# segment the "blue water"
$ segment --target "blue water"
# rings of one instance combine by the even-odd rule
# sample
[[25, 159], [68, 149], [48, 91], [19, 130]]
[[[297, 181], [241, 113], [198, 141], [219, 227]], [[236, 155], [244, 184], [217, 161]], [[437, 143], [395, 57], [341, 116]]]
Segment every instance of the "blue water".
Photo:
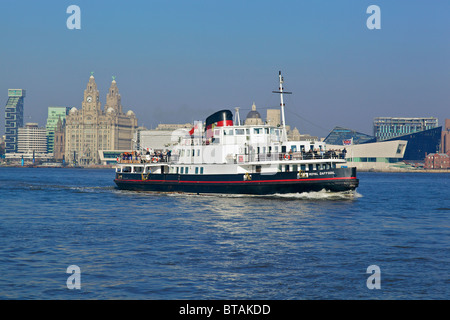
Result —
[[[107, 170], [23, 168], [0, 168], [0, 299], [274, 299], [450, 299], [449, 269], [450, 174], [402, 173], [359, 173], [360, 186], [355, 194], [323, 192], [282, 196], [236, 196], [139, 193], [116, 190], [112, 180], [115, 172]], [[70, 274], [65, 272], [70, 264], [80, 267], [80, 289], [68, 289], [66, 282]], [[368, 289], [366, 282], [371, 275], [366, 269], [371, 265], [377, 265], [381, 272], [380, 281], [381, 289]]]

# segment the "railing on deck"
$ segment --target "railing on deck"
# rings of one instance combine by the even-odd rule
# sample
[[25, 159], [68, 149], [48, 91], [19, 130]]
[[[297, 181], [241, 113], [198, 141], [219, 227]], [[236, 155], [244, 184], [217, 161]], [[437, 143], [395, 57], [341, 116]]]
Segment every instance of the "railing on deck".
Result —
[[240, 154], [236, 155], [236, 162], [239, 163], [256, 162], [279, 161], [286, 160], [284, 161], [295, 160], [308, 160], [331, 159], [345, 159], [346, 153], [338, 153], [334, 151], [328, 151], [324, 152], [300, 152], [278, 153], [274, 153], [258, 154], [254, 153], [248, 154]]
[[[228, 159], [229, 161], [236, 163], [263, 162], [274, 161], [306, 160], [335, 159], [345, 159], [346, 153], [333, 151], [332, 150], [324, 152], [300, 152], [278, 153], [264, 153], [237, 154], [232, 158]], [[179, 155], [163, 154], [159, 154], [157, 155], [135, 155], [127, 157], [118, 158], [118, 163], [125, 164], [164, 163], [177, 163], [179, 159]], [[207, 158], [203, 158], [204, 162], [208, 164]]]

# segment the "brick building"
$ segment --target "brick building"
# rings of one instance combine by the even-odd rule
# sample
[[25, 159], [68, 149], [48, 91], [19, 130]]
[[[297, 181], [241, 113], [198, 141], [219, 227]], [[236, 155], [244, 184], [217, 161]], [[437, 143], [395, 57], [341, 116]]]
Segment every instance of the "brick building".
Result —
[[436, 153], [432, 153], [434, 154], [430, 154], [425, 158], [425, 162], [424, 169], [450, 169], [450, 157], [448, 154]]

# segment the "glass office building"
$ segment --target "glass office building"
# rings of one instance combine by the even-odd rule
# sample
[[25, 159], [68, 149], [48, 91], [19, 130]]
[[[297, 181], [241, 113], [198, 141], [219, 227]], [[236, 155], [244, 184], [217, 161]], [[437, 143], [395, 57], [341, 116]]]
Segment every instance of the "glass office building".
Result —
[[22, 89], [8, 89], [8, 100], [5, 109], [5, 153], [13, 153], [17, 152], [18, 144], [18, 128], [23, 126], [24, 99], [26, 95], [26, 91]]
[[47, 145], [47, 153], [54, 153], [55, 132], [59, 118], [64, 125], [66, 117], [70, 111], [70, 107], [48, 107], [48, 116], [46, 125]]
[[374, 119], [373, 127], [374, 135], [377, 139], [379, 141], [387, 140], [393, 138], [404, 135], [431, 129], [438, 127], [438, 119], [433, 117], [423, 118], [407, 118], [385, 117], [378, 117]]

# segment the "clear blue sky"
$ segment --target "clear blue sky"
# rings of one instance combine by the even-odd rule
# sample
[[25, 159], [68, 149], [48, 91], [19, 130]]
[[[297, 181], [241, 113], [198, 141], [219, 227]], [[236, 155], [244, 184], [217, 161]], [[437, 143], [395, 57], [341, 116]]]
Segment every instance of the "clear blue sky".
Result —
[[[285, 89], [294, 93], [285, 100], [287, 124], [298, 127], [301, 133], [308, 133], [324, 137], [336, 125], [348, 127], [371, 134], [373, 118], [379, 116], [437, 116], [441, 125], [450, 115], [450, 1], [400, 0], [283, 1], [213, 0], [106, 1], [98, 0], [43, 1], [1, 0], [0, 5], [0, 101], [3, 117], [8, 88], [23, 88], [27, 90], [25, 105], [25, 121], [45, 125], [48, 106], [81, 106], [83, 94], [90, 72], [94, 71], [103, 106], [112, 75], [116, 76], [125, 112], [131, 108], [136, 114], [140, 125], [154, 127], [159, 123], [181, 123], [204, 119], [212, 112], [225, 108], [241, 107], [241, 118], [245, 116], [254, 101], [264, 117], [266, 108], [279, 107], [279, 97], [270, 91], [277, 89], [278, 71], [282, 70], [285, 80]], [[66, 8], [73, 3], [81, 8], [81, 30], [68, 30]], [[381, 30], [368, 30], [366, 8], [373, 3], [381, 8]], [[4, 120], [0, 121], [0, 134], [4, 134]]]

